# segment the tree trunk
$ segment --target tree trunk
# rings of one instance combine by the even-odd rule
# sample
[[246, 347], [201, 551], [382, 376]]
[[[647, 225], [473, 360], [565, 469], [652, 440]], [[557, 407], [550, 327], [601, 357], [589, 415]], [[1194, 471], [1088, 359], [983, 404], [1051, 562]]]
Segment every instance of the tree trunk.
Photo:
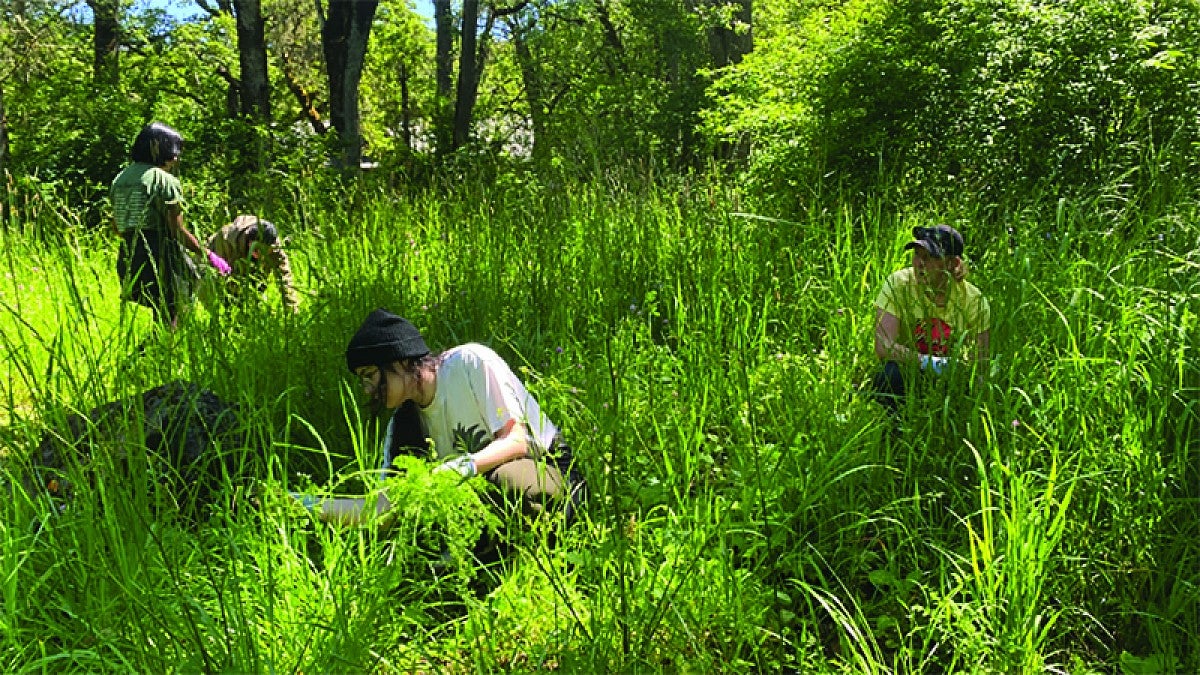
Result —
[[[738, 9], [734, 16], [735, 21], [743, 25], [736, 31], [734, 26], [722, 26], [711, 28], [709, 35], [709, 49], [712, 63], [715, 68], [721, 68], [738, 63], [753, 50], [752, 19], [752, 0], [737, 0]], [[746, 139], [735, 141], [721, 141], [714, 150], [715, 157], [727, 160], [745, 160], [749, 155], [750, 146]]]
[[401, 63], [400, 68], [399, 78], [401, 90], [401, 132], [406, 148], [411, 152], [414, 150], [412, 132], [412, 113], [410, 87], [410, 78], [409, 69], [406, 63]]
[[0, 196], [0, 230], [7, 230], [11, 221], [11, 201], [13, 197], [9, 190], [9, 179], [7, 167], [9, 154], [8, 127], [4, 98], [4, 82], [0, 79], [0, 182], [3, 186]]
[[236, 78], [232, 74], [225, 65], [219, 65], [216, 69], [216, 74], [226, 82], [225, 97], [225, 114], [230, 119], [236, 119], [240, 113], [241, 107], [241, 82]]
[[709, 49], [713, 66], [719, 68], [740, 62], [745, 55], [749, 54], [753, 47], [752, 33], [750, 29], [752, 16], [752, 0], [736, 0], [738, 9], [734, 16], [735, 21], [743, 26], [737, 31], [734, 26], [716, 26], [709, 30]]
[[239, 62], [241, 74], [241, 112], [257, 122], [267, 123], [271, 120], [270, 94], [265, 37], [264, 20], [262, 16], [260, 0], [235, 0]]
[[359, 90], [371, 25], [380, 0], [330, 0], [328, 14], [322, 28], [322, 40], [330, 87], [331, 124], [338, 132], [342, 147], [342, 161], [345, 166], [356, 170], [361, 166], [363, 141], [361, 133], [359, 103]]
[[517, 61], [520, 68], [525, 96], [529, 111], [533, 137], [530, 152], [535, 161], [541, 160], [545, 153], [547, 125], [546, 120], [548, 107], [538, 65], [526, 39], [527, 26], [518, 19], [509, 19], [508, 23], [511, 33]]
[[459, 68], [453, 132], [453, 148], [457, 149], [465, 145], [469, 139], [474, 104], [477, 96], [478, 76], [476, 57], [476, 45], [478, 37], [479, 0], [464, 0], [462, 14]]
[[453, 148], [453, 110], [452, 106], [453, 84], [453, 37], [454, 29], [451, 11], [451, 0], [433, 0], [436, 37], [436, 50], [435, 59], [437, 98], [434, 126], [434, 134], [437, 153], [441, 155], [449, 154]]
[[121, 32], [120, 17], [121, 8], [119, 0], [86, 0], [93, 13], [93, 83], [114, 86], [120, 83], [119, 58], [120, 36]]
[[267, 127], [271, 120], [270, 92], [265, 41], [265, 23], [262, 16], [260, 0], [234, 0], [240, 75], [237, 88], [239, 104], [238, 113], [245, 125], [238, 125], [236, 135], [239, 160], [234, 167], [231, 191], [240, 194], [248, 183], [255, 182], [253, 176], [269, 165], [269, 151], [263, 141], [264, 137], [255, 127]]
[[618, 30], [613, 22], [605, 0], [594, 0], [594, 6], [596, 10], [596, 16], [602, 27], [606, 44], [610, 49], [605, 55], [605, 66], [611, 75], [624, 70], [624, 46]]

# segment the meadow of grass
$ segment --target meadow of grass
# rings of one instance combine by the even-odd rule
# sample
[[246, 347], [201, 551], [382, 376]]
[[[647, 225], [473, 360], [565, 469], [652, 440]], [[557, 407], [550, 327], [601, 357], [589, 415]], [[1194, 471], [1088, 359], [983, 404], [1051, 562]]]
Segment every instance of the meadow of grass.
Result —
[[[300, 185], [273, 217], [287, 235], [304, 301], [299, 314], [284, 312], [272, 290], [264, 303], [216, 315], [198, 307], [174, 334], [155, 332], [145, 311], [122, 305], [113, 268], [115, 241], [72, 224], [66, 207], [49, 202], [1, 235], [0, 352], [4, 499], [0, 505], [0, 668], [7, 672], [58, 670], [165, 672], [495, 672], [1194, 672], [1200, 669], [1200, 484], [1197, 433], [1200, 231], [1194, 202], [1146, 211], [1100, 199], [996, 210], [900, 208], [879, 200], [786, 222], [742, 213], [734, 190], [698, 180], [661, 186], [615, 180], [572, 188], [517, 182], [419, 198], [366, 190], [331, 195]], [[442, 568], [422, 563], [422, 526], [396, 532], [322, 526], [288, 506], [283, 490], [354, 492], [370, 488], [380, 428], [360, 410], [342, 350], [363, 315], [379, 305], [410, 317], [436, 349], [471, 340], [489, 343], [514, 364], [574, 447], [592, 488], [586, 511], [553, 541], [541, 530], [512, 534], [515, 547], [500, 569]], [[162, 509], [152, 479], [112, 475], [99, 460], [70, 507], [61, 513], [19, 481], [26, 456], [64, 416], [175, 378], [188, 378], [241, 405], [251, 422], [253, 481], [236, 476], [207, 523], [186, 523]], [[991, 299], [993, 361], [973, 388], [966, 373], [912, 402], [896, 435], [871, 396], [873, 299], [886, 274], [908, 263], [902, 247], [911, 225], [950, 221], [966, 233], [974, 281]], [[409, 492], [410, 512], [459, 523], [463, 505], [434, 488]], [[191, 225], [205, 234], [218, 224], [197, 216]]]

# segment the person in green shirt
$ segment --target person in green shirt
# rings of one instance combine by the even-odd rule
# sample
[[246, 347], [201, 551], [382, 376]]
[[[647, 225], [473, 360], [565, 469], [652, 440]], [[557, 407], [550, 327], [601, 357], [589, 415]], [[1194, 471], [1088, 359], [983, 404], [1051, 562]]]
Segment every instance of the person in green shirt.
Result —
[[130, 154], [132, 162], [117, 175], [110, 187], [115, 232], [122, 239], [116, 265], [125, 299], [150, 308], [158, 320], [173, 328], [177, 323], [182, 302], [188, 298], [198, 274], [184, 249], [204, 258], [222, 275], [227, 275], [231, 269], [221, 257], [206, 249], [184, 224], [182, 191], [179, 179], [171, 173], [178, 166], [183, 144], [182, 135], [165, 124], [155, 122], [144, 126], [133, 143]]
[[874, 378], [875, 398], [890, 413], [895, 413], [903, 402], [914, 374], [919, 378], [942, 376], [953, 368], [988, 359], [991, 315], [989, 303], [977, 287], [966, 280], [967, 270], [963, 260], [964, 242], [961, 233], [946, 224], [933, 227], [915, 227], [912, 231], [913, 240], [904, 247], [912, 252], [912, 265], [890, 274], [875, 301], [876, 315], [874, 337], [875, 353], [883, 365]]

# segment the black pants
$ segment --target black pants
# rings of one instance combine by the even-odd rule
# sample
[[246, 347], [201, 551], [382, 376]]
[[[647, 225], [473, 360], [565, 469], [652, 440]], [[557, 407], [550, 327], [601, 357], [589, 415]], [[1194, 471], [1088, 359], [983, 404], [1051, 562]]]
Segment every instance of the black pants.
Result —
[[183, 249], [173, 234], [156, 230], [133, 230], [122, 233], [122, 242], [117, 260], [117, 270], [126, 293], [125, 298], [154, 310], [159, 320], [172, 321], [178, 316], [180, 304], [188, 299], [191, 287], [196, 277], [196, 272]]
[[895, 414], [904, 403], [907, 391], [904, 375], [900, 366], [896, 361], [886, 361], [883, 365], [881, 370], [876, 372], [874, 379], [875, 400], [886, 409], [889, 414]]

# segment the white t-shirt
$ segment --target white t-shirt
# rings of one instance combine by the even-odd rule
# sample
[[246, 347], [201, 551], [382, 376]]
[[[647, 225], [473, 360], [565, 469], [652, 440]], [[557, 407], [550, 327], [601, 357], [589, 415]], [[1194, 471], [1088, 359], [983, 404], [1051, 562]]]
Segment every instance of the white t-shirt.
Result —
[[[526, 426], [532, 444], [531, 453], [536, 455], [550, 448], [559, 430], [542, 412], [538, 404], [504, 360], [490, 348], [476, 343], [468, 343], [443, 352], [437, 369], [435, 394], [431, 404], [419, 410], [422, 422], [437, 456], [441, 458], [463, 453], [474, 453], [492, 441], [497, 433], [510, 419]], [[393, 420], [390, 424], [384, 444], [383, 468], [389, 467]]]

